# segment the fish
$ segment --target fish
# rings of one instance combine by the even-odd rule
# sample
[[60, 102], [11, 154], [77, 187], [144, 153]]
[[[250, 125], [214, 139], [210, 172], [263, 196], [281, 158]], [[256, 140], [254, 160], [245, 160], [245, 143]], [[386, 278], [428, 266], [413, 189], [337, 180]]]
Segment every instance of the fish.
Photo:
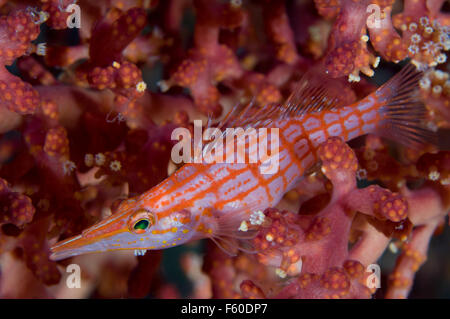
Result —
[[[58, 260], [82, 254], [121, 250], [134, 250], [136, 255], [143, 255], [148, 250], [159, 250], [181, 245], [194, 240], [209, 238], [230, 255], [235, 255], [240, 251], [254, 252], [251, 241], [260, 225], [264, 222], [263, 210], [276, 205], [288, 191], [293, 189], [319, 161], [317, 153], [318, 147], [329, 137], [338, 136], [347, 141], [369, 133], [389, 138], [407, 146], [417, 148], [427, 144], [436, 144], [436, 135], [425, 127], [423, 121], [427, 112], [417, 93], [418, 83], [423, 74], [409, 63], [388, 81], [366, 97], [350, 105], [343, 105], [339, 94], [329, 92], [329, 82], [318, 76], [306, 75], [284, 103], [257, 108], [250, 103], [242, 110], [238, 112], [233, 109], [218, 126], [278, 128], [278, 148], [269, 156], [278, 156], [278, 169], [269, 173], [262, 172], [260, 167], [266, 163], [260, 160], [255, 163], [243, 162], [198, 162], [186, 163], [162, 182], [142, 194], [122, 201], [112, 215], [88, 228], [79, 235], [60, 241], [51, 247], [51, 260]], [[254, 144], [246, 140], [245, 151], [247, 156], [254, 151]], [[258, 133], [258, 142], [271, 140], [271, 134]], [[210, 150], [217, 144], [205, 144], [205, 150]], [[230, 146], [227, 141], [225, 147]]]

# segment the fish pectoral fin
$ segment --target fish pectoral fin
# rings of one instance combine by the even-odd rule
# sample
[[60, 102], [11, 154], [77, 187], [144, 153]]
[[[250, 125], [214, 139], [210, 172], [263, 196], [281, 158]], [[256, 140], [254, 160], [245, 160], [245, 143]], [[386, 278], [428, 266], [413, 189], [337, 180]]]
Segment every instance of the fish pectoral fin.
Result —
[[256, 252], [250, 240], [246, 240], [229, 237], [215, 237], [213, 236], [209, 238], [224, 252], [228, 255], [232, 257], [237, 256], [240, 251], [251, 254], [257, 253]]
[[225, 253], [231, 257], [236, 257], [239, 251], [237, 248], [237, 246], [234, 241], [227, 238], [220, 238], [212, 236], [210, 239]]
[[262, 212], [255, 207], [247, 207], [244, 209], [239, 209], [226, 212], [212, 211], [212, 221], [213, 225], [210, 239], [214, 241], [224, 252], [231, 256], [236, 256], [239, 251], [242, 251], [248, 253], [255, 253], [253, 241], [258, 232], [259, 228], [262, 224], [265, 216]]

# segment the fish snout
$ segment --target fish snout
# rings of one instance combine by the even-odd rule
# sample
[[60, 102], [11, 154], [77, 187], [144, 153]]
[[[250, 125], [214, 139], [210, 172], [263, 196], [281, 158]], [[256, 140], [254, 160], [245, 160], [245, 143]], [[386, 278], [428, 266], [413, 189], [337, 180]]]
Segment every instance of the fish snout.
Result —
[[50, 259], [55, 261], [82, 254], [86, 251], [82, 248], [86, 246], [85, 240], [82, 235], [78, 235], [59, 242], [54, 245], [50, 248], [51, 252]]
[[100, 252], [108, 250], [108, 244], [114, 236], [127, 230], [121, 221], [114, 221], [111, 217], [98, 223], [83, 231], [82, 234], [66, 239], [57, 243], [50, 248], [52, 253], [50, 257], [53, 260], [59, 260], [78, 255], [87, 253]]

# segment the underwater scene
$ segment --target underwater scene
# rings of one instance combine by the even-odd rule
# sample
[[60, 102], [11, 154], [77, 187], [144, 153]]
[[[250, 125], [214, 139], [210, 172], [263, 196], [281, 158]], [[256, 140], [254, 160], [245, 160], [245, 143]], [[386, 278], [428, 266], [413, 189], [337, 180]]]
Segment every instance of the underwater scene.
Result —
[[446, 59], [450, 46], [450, 0], [0, 0], [0, 125], [0, 299], [359, 299], [450, 298], [450, 65]]

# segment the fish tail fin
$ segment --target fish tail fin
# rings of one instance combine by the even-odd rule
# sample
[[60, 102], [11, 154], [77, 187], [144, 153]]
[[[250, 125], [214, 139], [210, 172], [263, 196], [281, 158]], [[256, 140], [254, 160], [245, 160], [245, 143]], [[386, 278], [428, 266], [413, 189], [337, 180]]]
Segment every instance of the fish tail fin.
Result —
[[376, 133], [379, 135], [400, 143], [408, 147], [418, 149], [426, 145], [437, 145], [437, 134], [426, 127], [425, 122], [427, 111], [420, 97], [419, 90], [419, 82], [423, 75], [414, 65], [409, 64], [375, 92], [377, 100], [383, 104], [380, 108], [381, 119], [377, 126]]

